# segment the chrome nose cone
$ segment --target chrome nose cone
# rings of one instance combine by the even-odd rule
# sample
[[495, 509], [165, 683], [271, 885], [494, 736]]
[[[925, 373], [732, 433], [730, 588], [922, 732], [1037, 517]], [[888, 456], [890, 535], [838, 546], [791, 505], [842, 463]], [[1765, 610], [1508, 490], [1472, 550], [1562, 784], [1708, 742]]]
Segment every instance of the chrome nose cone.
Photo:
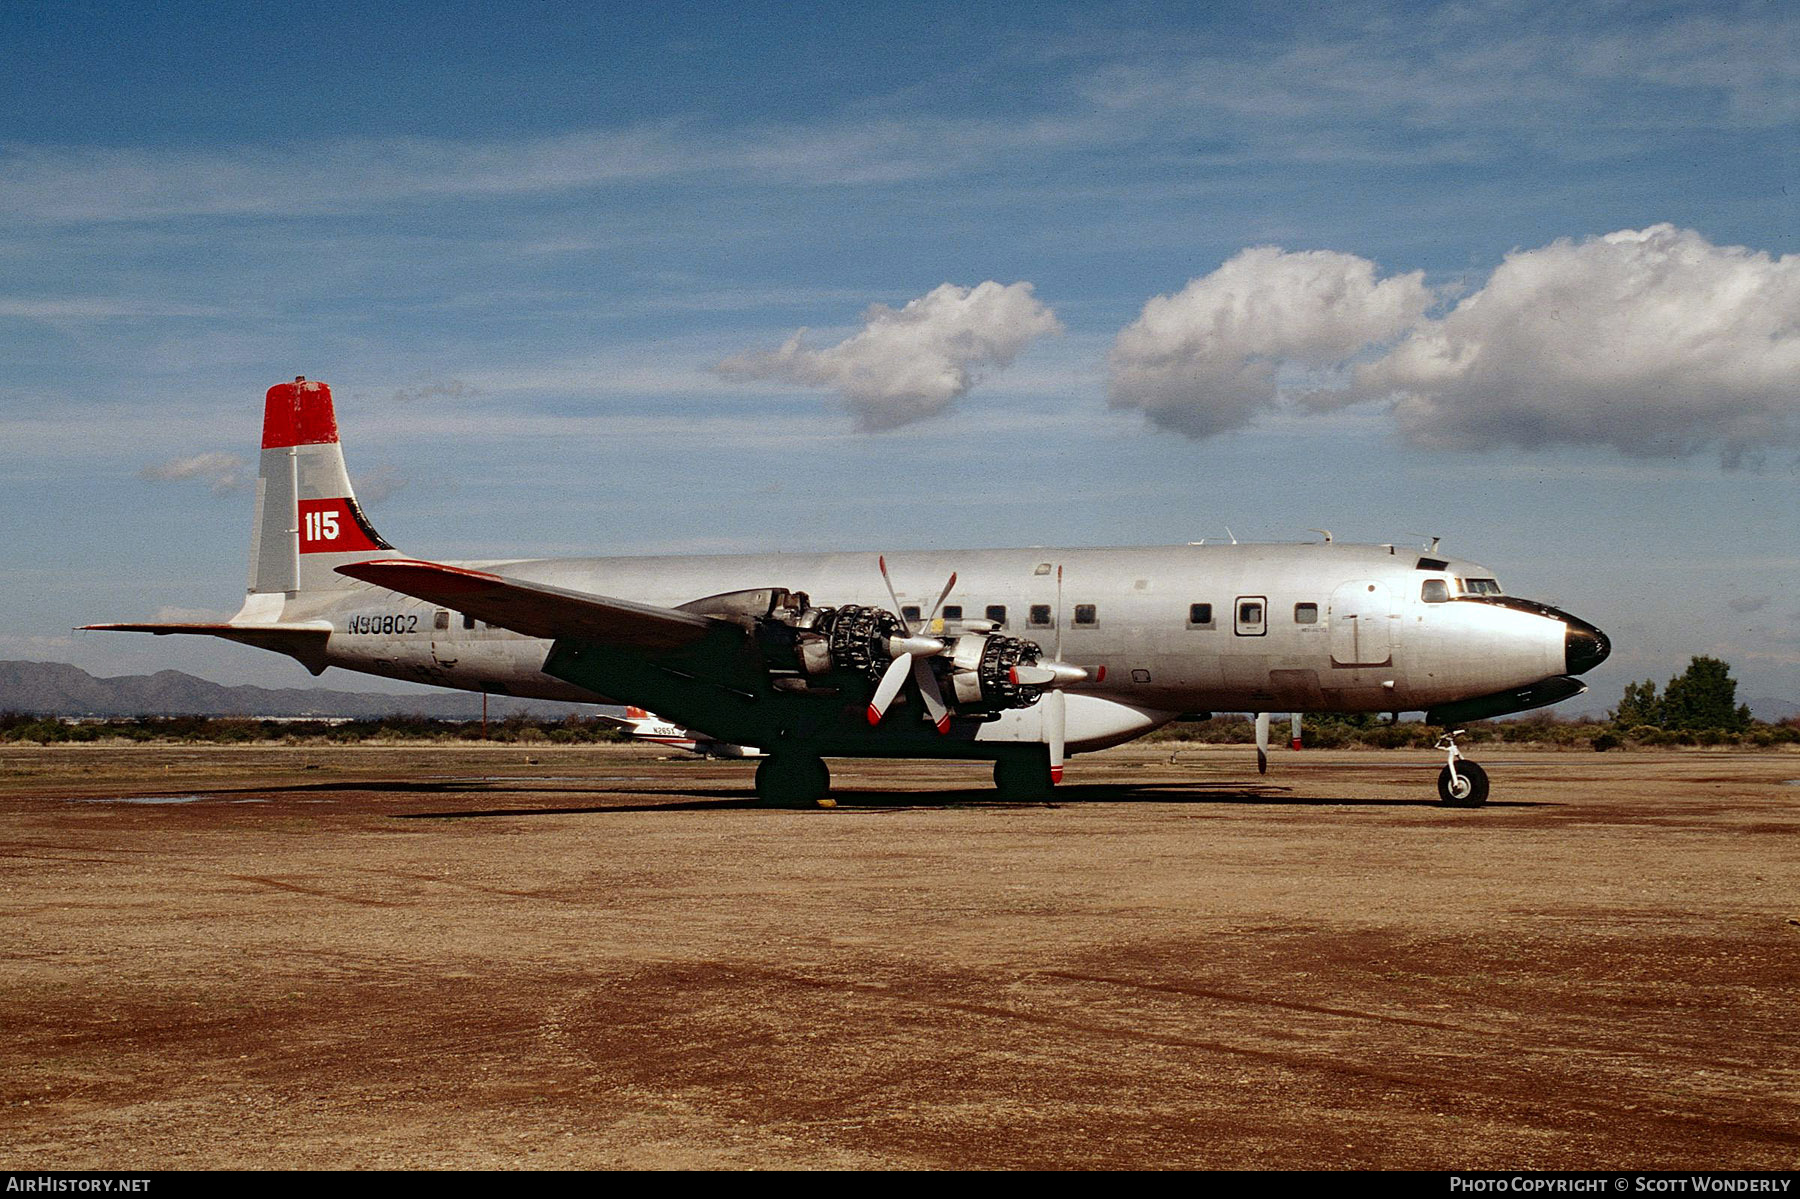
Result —
[[1583, 673], [1596, 667], [1609, 656], [1611, 647], [1608, 638], [1598, 628], [1572, 617], [1565, 617], [1567, 624], [1565, 639], [1566, 671], [1571, 675]]

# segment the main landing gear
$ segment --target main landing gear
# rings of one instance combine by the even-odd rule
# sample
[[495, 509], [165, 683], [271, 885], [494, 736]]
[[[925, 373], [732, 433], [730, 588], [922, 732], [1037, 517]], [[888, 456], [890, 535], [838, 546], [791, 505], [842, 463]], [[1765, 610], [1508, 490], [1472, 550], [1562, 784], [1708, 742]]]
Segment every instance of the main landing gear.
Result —
[[830, 788], [829, 770], [822, 758], [807, 753], [774, 753], [760, 762], [756, 771], [755, 784], [758, 797], [763, 803], [777, 805], [811, 805], [826, 797]]
[[1448, 807], [1476, 808], [1485, 805], [1489, 794], [1489, 780], [1484, 770], [1477, 764], [1462, 757], [1456, 739], [1466, 731], [1458, 729], [1444, 733], [1437, 743], [1436, 748], [1447, 751], [1447, 764], [1439, 774], [1437, 786], [1442, 804]]
[[1056, 781], [1047, 747], [1035, 747], [1037, 751], [1002, 757], [995, 760], [994, 777], [997, 792], [1002, 799], [1013, 801], [1043, 801], [1051, 798]]

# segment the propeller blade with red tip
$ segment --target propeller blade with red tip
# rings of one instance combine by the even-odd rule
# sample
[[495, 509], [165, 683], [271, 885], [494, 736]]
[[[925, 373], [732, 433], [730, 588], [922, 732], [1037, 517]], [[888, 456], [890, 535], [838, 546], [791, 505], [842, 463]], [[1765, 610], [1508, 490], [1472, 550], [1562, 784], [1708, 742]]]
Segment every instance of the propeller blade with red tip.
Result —
[[883, 674], [867, 710], [867, 718], [871, 725], [879, 724], [887, 708], [902, 686], [912, 660], [917, 660], [911, 654], [903, 653], [894, 658]]
[[894, 588], [885, 561], [885, 555], [879, 555], [878, 560], [878, 568], [889, 593], [892, 606], [891, 610], [902, 622], [910, 635], [912, 631], [910, 623], [906, 621], [905, 615]]
[[1042, 699], [1045, 738], [1048, 743], [1051, 779], [1053, 784], [1061, 783], [1065, 753], [1066, 725], [1066, 694], [1059, 689], [1048, 692]]
[[927, 715], [940, 735], [948, 733], [950, 725], [950, 718], [935, 673], [924, 656], [913, 656], [913, 676], [926, 710]]

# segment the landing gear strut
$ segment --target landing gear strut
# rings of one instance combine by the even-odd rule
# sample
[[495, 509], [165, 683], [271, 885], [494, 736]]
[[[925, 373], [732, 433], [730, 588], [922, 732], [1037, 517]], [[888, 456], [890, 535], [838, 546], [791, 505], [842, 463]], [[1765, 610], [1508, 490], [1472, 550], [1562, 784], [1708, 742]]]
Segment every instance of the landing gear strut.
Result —
[[1441, 802], [1444, 806], [1473, 808], [1485, 805], [1489, 792], [1489, 780], [1484, 770], [1477, 764], [1462, 757], [1455, 739], [1466, 732], [1458, 729], [1444, 733], [1437, 743], [1436, 748], [1447, 751], [1448, 761], [1438, 777], [1437, 786]]
[[777, 805], [812, 804], [828, 795], [830, 787], [829, 769], [821, 758], [803, 753], [778, 753], [766, 758], [758, 765], [754, 781], [760, 802]]

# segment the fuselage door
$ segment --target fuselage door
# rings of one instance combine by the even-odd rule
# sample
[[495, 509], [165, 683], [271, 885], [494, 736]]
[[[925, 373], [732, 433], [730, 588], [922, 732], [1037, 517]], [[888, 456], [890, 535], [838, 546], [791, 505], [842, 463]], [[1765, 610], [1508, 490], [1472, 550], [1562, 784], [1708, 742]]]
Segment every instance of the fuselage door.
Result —
[[1340, 665], [1382, 665], [1390, 662], [1392, 651], [1393, 602], [1391, 590], [1383, 582], [1364, 582], [1344, 583], [1333, 592], [1329, 616], [1332, 657], [1334, 663]]

